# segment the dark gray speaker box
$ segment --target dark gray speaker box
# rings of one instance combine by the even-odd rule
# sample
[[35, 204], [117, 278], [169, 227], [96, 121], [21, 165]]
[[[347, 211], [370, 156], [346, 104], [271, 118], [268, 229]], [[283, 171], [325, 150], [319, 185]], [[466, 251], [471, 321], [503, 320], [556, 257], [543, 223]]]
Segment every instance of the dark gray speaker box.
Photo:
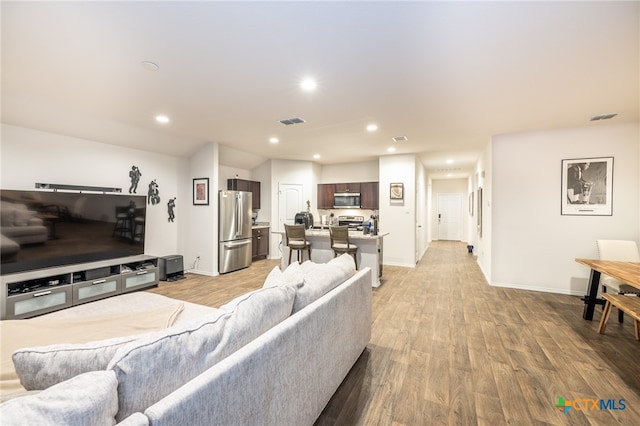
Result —
[[171, 278], [179, 275], [183, 275], [184, 271], [183, 260], [183, 255], [171, 255], [169, 256], [164, 256], [159, 258], [159, 280], [166, 281]]

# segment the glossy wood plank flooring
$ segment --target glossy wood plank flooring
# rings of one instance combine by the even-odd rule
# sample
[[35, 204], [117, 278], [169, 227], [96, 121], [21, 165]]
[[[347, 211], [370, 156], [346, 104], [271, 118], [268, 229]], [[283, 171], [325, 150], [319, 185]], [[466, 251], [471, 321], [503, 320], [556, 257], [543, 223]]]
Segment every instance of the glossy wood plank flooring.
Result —
[[[382, 286], [373, 290], [373, 323], [370, 343], [317, 421], [317, 425], [581, 425], [640, 425], [640, 343], [634, 339], [632, 321], [617, 324], [615, 312], [603, 336], [596, 332], [602, 310], [598, 306], [593, 322], [581, 318], [583, 305], [580, 297], [493, 287], [489, 286], [465, 244], [454, 242], [433, 242], [416, 269], [385, 266]], [[191, 276], [188, 280], [162, 284], [152, 292], [215, 307], [246, 291], [260, 287], [268, 273], [279, 261], [258, 261], [246, 270], [218, 277]], [[616, 400], [615, 408], [622, 408], [617, 400], [624, 399], [625, 410], [594, 410], [591, 403], [581, 402], [566, 414], [554, 407], [560, 397], [573, 402], [579, 399]]]

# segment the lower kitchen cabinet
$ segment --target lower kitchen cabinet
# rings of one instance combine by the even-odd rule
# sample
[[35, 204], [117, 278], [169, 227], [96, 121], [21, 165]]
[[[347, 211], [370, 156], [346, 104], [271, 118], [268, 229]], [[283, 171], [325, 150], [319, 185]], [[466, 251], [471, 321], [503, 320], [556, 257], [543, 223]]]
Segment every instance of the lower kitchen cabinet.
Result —
[[269, 227], [262, 227], [260, 228], [254, 228], [252, 231], [252, 260], [262, 259], [266, 259], [269, 254]]

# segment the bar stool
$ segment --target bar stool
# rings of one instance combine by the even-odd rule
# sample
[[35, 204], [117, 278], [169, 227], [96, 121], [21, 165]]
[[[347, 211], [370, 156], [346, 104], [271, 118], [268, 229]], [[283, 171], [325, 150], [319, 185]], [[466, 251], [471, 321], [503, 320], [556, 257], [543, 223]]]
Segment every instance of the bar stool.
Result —
[[116, 234], [120, 237], [127, 237], [132, 233], [131, 227], [129, 211], [129, 206], [124, 206], [115, 208], [116, 212], [116, 221], [113, 229], [112, 236], [116, 236]]
[[291, 262], [292, 254], [292, 250], [297, 250], [297, 260], [300, 264], [303, 257], [303, 251], [308, 250], [309, 261], [311, 258], [311, 243], [306, 240], [305, 226], [303, 224], [295, 225], [289, 225], [285, 224], [285, 245], [289, 247], [289, 265]]
[[135, 211], [134, 221], [133, 240], [136, 241], [136, 240], [143, 244], [144, 244], [145, 228], [145, 208], [136, 208]]
[[358, 269], [357, 258], [357, 254], [358, 246], [349, 242], [348, 226], [329, 226], [331, 246], [334, 252], [334, 257], [336, 257], [340, 254], [349, 253], [354, 259], [356, 270]]

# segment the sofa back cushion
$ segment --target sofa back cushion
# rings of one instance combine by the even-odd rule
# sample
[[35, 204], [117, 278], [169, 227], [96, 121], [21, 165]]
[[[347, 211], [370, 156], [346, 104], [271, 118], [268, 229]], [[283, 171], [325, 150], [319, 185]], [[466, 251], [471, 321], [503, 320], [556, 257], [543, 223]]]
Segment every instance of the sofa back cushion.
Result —
[[[309, 261], [305, 262], [293, 271], [291, 275], [301, 274], [303, 277], [303, 285], [297, 289], [294, 303], [293, 312], [297, 312], [316, 300], [348, 279], [355, 273], [355, 265], [351, 256], [346, 253], [333, 259], [325, 264], [314, 263]], [[284, 272], [285, 277], [288, 273], [288, 268]]]
[[268, 329], [290, 316], [292, 309], [295, 293], [292, 288], [284, 286], [256, 290], [242, 296], [222, 307], [220, 311], [194, 322], [155, 333], [119, 349], [107, 368], [114, 371], [118, 380], [119, 410], [115, 420], [120, 421], [135, 412], [142, 411], [243, 346]]
[[21, 397], [10, 400], [0, 405], [0, 418], [3, 426], [22, 425], [108, 425], [115, 424], [114, 418], [118, 409], [117, 383], [114, 371], [102, 371], [84, 373], [36, 394]]
[[62, 317], [54, 318], [46, 316], [23, 320], [8, 320], [0, 322], [0, 330], [3, 337], [3, 343], [0, 347], [1, 394], [25, 390], [41, 390], [85, 372], [105, 369], [119, 347], [137, 339], [142, 334], [169, 328], [183, 309], [183, 303], [173, 303], [169, 305], [142, 311], [130, 311], [125, 313], [79, 317]]

